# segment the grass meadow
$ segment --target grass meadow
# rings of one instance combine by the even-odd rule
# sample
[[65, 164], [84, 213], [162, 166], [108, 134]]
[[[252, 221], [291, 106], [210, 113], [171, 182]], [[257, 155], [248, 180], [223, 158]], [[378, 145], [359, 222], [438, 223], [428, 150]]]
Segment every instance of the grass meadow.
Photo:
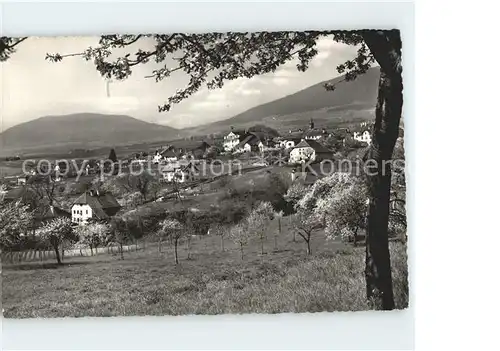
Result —
[[[307, 312], [364, 310], [372, 308], [365, 299], [364, 262], [364, 247], [355, 248], [342, 243], [326, 239], [323, 232], [317, 232], [312, 242], [313, 256], [307, 256], [304, 244], [298, 236], [295, 242], [285, 223], [282, 235], [276, 238], [277, 248], [274, 241], [275, 226], [273, 222], [267, 238], [264, 255], [260, 255], [260, 245], [258, 241], [251, 242], [245, 251], [245, 258], [241, 260], [239, 250], [229, 239], [225, 239], [225, 251], [221, 250], [220, 238], [210, 236], [192, 240], [189, 251], [185, 242], [179, 247], [180, 265], [174, 265], [173, 248], [164, 242], [161, 254], [153, 241], [140, 250], [125, 253], [125, 259], [121, 260], [118, 255], [104, 254], [91, 257], [78, 257], [66, 258], [63, 267], [50, 263], [41, 264], [36, 262], [2, 266], [2, 300], [5, 318], [158, 315], [217, 314]], [[392, 242], [391, 247], [396, 308], [405, 308], [408, 304], [408, 289], [406, 255], [406, 248], [402, 243]]]

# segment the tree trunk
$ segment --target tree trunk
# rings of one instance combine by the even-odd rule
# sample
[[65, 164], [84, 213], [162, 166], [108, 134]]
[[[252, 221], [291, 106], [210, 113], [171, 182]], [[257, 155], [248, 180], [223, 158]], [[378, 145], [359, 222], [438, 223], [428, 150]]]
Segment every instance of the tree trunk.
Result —
[[308, 240], [306, 240], [307, 246], [307, 254], [308, 256], [312, 254], [310, 243], [310, 239]]
[[366, 238], [366, 266], [365, 271], [367, 298], [375, 300], [377, 307], [386, 310], [394, 309], [394, 301], [388, 240], [388, 230], [389, 208], [391, 177], [391, 167], [390, 162], [395, 144], [399, 134], [399, 123], [401, 118], [403, 98], [402, 91], [403, 87], [401, 72], [401, 40], [399, 31], [368, 31], [363, 33], [363, 38], [380, 66], [380, 76], [377, 103], [375, 114], [375, 122], [372, 133], [372, 143], [365, 157], [369, 197]]
[[191, 236], [189, 236], [187, 240], [187, 250], [188, 252], [187, 259], [190, 259], [191, 247]]
[[119, 245], [120, 251], [120, 255], [122, 260], [124, 260], [123, 247], [123, 243], [120, 243]]
[[159, 238], [158, 243], [158, 252], [161, 253], [162, 251], [162, 238]]
[[178, 258], [178, 239], [175, 239], [174, 242], [174, 250], [175, 264], [178, 264], [179, 263]]
[[359, 227], [356, 227], [356, 228], [353, 235], [353, 244], [355, 248], [357, 245], [357, 236], [358, 238], [357, 234], [358, 230]]
[[57, 245], [53, 245], [55, 246], [53, 247], [55, 252], [57, 263], [58, 265], [62, 265], [61, 257], [60, 256], [59, 249]]
[[89, 245], [90, 247], [91, 256], [95, 255], [93, 253], [93, 249], [92, 245]]

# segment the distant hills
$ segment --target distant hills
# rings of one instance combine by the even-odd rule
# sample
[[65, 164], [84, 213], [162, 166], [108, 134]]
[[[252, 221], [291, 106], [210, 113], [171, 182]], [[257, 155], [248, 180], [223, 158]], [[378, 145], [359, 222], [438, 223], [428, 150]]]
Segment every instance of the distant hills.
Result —
[[326, 91], [324, 83], [337, 83], [342, 80], [343, 76], [316, 84], [291, 95], [254, 107], [231, 118], [187, 129], [179, 129], [147, 122], [123, 115], [108, 115], [89, 113], [83, 113], [60, 116], [48, 116], [17, 125], [0, 134], [0, 149], [2, 154], [9, 150], [25, 150], [48, 147], [79, 148], [88, 148], [170, 140], [193, 135], [203, 135], [228, 131], [230, 127], [247, 128], [260, 123], [283, 132], [300, 127], [307, 127], [309, 120], [313, 118], [316, 126], [332, 126], [372, 119], [376, 102], [378, 81], [380, 74], [379, 68], [375, 67], [351, 82], [340, 82], [334, 91]]
[[[293, 94], [284, 97], [252, 108], [231, 118], [188, 129], [191, 133], [196, 134], [214, 133], [232, 126], [239, 128], [248, 127], [260, 123], [281, 130], [298, 127], [305, 127], [312, 117], [317, 125], [336, 124], [361, 120], [372, 119], [376, 102], [380, 72], [379, 67], [370, 68], [365, 74], [350, 82], [340, 82], [344, 77], [339, 77], [316, 84]], [[327, 91], [324, 87], [324, 83], [339, 83], [334, 91]]]
[[4, 131], [0, 136], [0, 142], [1, 148], [12, 149], [53, 146], [67, 146], [71, 148], [95, 146], [112, 146], [122, 144], [160, 139], [166, 140], [175, 138], [179, 136], [179, 130], [171, 127], [154, 124], [123, 115], [108, 115], [89, 113], [81, 113], [59, 116], [48, 116], [17, 125]]

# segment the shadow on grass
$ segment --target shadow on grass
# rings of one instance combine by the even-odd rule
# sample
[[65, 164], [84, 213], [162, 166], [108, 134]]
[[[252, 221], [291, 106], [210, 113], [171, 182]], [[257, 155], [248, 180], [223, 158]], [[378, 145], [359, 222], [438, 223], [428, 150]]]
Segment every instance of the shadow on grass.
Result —
[[57, 264], [56, 262], [44, 263], [39, 262], [39, 263], [32, 262], [28, 263], [20, 264], [15, 264], [3, 265], [3, 270], [8, 271], [19, 271], [40, 270], [63, 269], [68, 267], [90, 265], [108, 262], [110, 261], [101, 260], [99, 261], [85, 261], [65, 262], [61, 264]]

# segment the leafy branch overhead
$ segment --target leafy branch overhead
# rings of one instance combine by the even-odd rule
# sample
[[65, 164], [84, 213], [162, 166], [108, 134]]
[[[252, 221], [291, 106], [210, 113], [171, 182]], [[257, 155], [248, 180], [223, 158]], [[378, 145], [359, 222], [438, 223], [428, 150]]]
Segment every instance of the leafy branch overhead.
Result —
[[27, 37], [15, 38], [7, 37], [3, 36], [5, 37], [0, 37], [0, 62], [2, 62], [7, 61], [10, 57], [15, 51], [16, 50], [16, 46], [23, 42], [23, 41], [27, 39]]
[[[178, 103], [195, 93], [204, 85], [209, 89], [221, 88], [225, 82], [243, 77], [248, 78], [276, 71], [278, 67], [295, 58], [299, 61], [295, 67], [300, 71], [306, 71], [311, 60], [318, 54], [317, 43], [319, 38], [328, 36], [335, 42], [359, 46], [356, 57], [338, 66], [337, 71], [345, 74], [345, 81], [353, 80], [359, 75], [365, 73], [376, 61], [363, 39], [366, 31], [322, 31], [288, 32], [274, 32], [243, 33], [233, 32], [223, 33], [191, 34], [175, 33], [168, 35], [101, 35], [98, 46], [87, 48], [84, 52], [61, 54], [47, 54], [46, 59], [57, 63], [67, 57], [79, 56], [88, 61], [92, 61], [102, 76], [108, 79], [124, 80], [131, 75], [134, 66], [154, 62], [159, 66], [151, 70], [151, 74], [145, 76], [159, 82], [177, 71], [183, 71], [188, 75], [189, 81], [186, 86], [178, 91], [159, 107], [159, 112], [169, 111], [173, 105]], [[148, 41], [153, 44], [151, 50], [137, 49], [138, 44], [145, 46]], [[335, 85], [325, 84], [326, 89], [333, 90]], [[116, 52], [120, 52], [117, 58]]]

